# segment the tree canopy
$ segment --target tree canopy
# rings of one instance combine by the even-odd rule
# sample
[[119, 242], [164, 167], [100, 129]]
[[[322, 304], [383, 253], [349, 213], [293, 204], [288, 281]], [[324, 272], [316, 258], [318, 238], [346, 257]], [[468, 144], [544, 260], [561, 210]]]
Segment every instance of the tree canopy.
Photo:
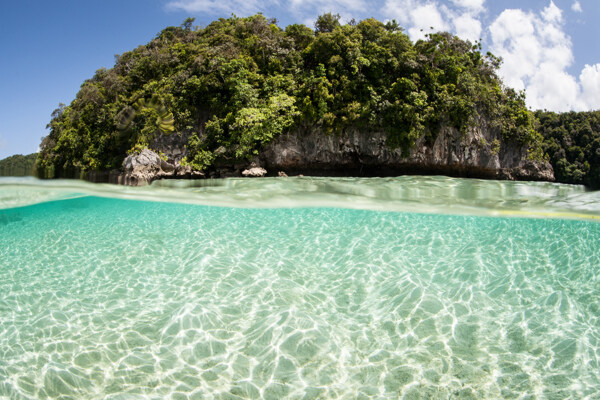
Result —
[[4, 159], [0, 160], [0, 176], [30, 176], [34, 175], [34, 167], [37, 157], [37, 153], [33, 153], [28, 155], [21, 155], [19, 154], [8, 157]]
[[566, 183], [585, 184], [596, 189], [600, 188], [600, 111], [586, 112], [571, 112], [558, 114], [553, 112], [536, 111], [538, 129], [544, 137], [544, 150], [549, 156], [552, 163], [557, 181]]
[[49, 124], [50, 134], [42, 140], [37, 166], [55, 176], [70, 169], [99, 170], [118, 168], [127, 153], [150, 145], [156, 136], [188, 133], [188, 164], [197, 169], [207, 169], [220, 157], [247, 159], [273, 138], [296, 127], [317, 126], [326, 134], [340, 133], [351, 126], [387, 132], [389, 145], [408, 152], [420, 136], [434, 140], [442, 124], [464, 131], [482, 115], [505, 137], [539, 150], [540, 137], [534, 129], [534, 116], [526, 108], [523, 95], [505, 87], [496, 73], [500, 60], [490, 54], [481, 54], [481, 47], [447, 33], [434, 33], [414, 44], [394, 20], [385, 24], [372, 18], [341, 25], [338, 15], [326, 14], [317, 19], [314, 30], [299, 23], [280, 28], [275, 21], [258, 14], [245, 18], [221, 18], [202, 28], [192, 27], [193, 19], [187, 18], [180, 27], [167, 27], [149, 43], [117, 57], [113, 69], [99, 69], [92, 78], [84, 82], [72, 103], [55, 111]]

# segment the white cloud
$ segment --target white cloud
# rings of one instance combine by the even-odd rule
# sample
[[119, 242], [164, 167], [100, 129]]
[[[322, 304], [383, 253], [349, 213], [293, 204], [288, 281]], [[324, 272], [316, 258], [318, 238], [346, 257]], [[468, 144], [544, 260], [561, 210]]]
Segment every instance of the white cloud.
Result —
[[451, 0], [458, 7], [456, 11], [448, 10], [447, 14], [454, 29], [453, 32], [460, 37], [474, 42], [480, 40], [482, 35], [482, 24], [479, 15], [485, 11], [485, 7], [484, 6], [485, 0]]
[[477, 16], [485, 10], [484, 6], [485, 0], [454, 0], [450, 1], [422, 0], [386, 0], [381, 12], [386, 17], [395, 19], [407, 28], [408, 33], [412, 40], [424, 39], [425, 34], [432, 32], [444, 31], [450, 31], [464, 39], [474, 41], [480, 39], [482, 31], [482, 23]]
[[596, 110], [600, 109], [600, 64], [596, 64], [592, 66], [586, 64], [581, 73], [579, 79], [581, 84], [582, 90], [581, 100], [584, 102], [584, 109], [594, 109]]
[[482, 26], [481, 22], [473, 16], [471, 14], [465, 13], [453, 19], [452, 23], [454, 27], [454, 31], [456, 35], [464, 39], [467, 39], [473, 42], [481, 38]]
[[449, 31], [453, 25], [452, 18], [455, 14], [452, 10], [445, 6], [431, 1], [407, 0], [386, 0], [386, 1], [381, 11], [383, 15], [391, 19], [395, 19], [401, 24], [407, 27], [407, 31], [412, 40], [416, 41], [424, 38], [426, 33], [442, 31]]
[[530, 77], [534, 73], [537, 66], [540, 62], [542, 47], [535, 33], [535, 17], [531, 14], [526, 13], [521, 10], [505, 10], [492, 24], [489, 28], [492, 41], [491, 47], [495, 55], [502, 57], [504, 61], [500, 71], [504, 78], [505, 84], [518, 90], [523, 90], [525, 87], [525, 78]]
[[464, 8], [468, 10], [473, 13], [479, 13], [484, 11], [485, 10], [484, 6], [485, 0], [452, 0], [452, 1], [456, 6]]
[[406, 25], [411, 22], [411, 18], [409, 12], [412, 7], [414, 2], [411, 0], [386, 0], [386, 1], [382, 9], [382, 14], [387, 16], [390, 19], [396, 19], [400, 23]]
[[424, 38], [426, 33], [430, 33], [433, 29], [434, 32], [448, 30], [449, 28], [438, 8], [437, 4], [429, 3], [410, 10], [409, 13], [411, 19], [412, 25], [408, 30], [409, 36], [415, 40]]
[[579, 1], [576, 1], [572, 4], [571, 9], [576, 12], [581, 12], [583, 11], [581, 5]]
[[581, 108], [579, 97], [579, 86], [575, 78], [556, 65], [550, 62], [544, 62], [536, 70], [527, 87], [527, 99], [530, 107], [534, 109], [546, 109], [561, 112]]
[[558, 22], [562, 22], [562, 11], [556, 6], [552, 0], [550, 2], [550, 3], [541, 13], [544, 20], [551, 23]]
[[599, 103], [596, 93], [600, 88], [600, 73], [597, 66], [593, 67], [587, 66], [582, 73], [579, 81], [567, 72], [567, 68], [573, 63], [572, 42], [564, 32], [562, 11], [551, 1], [539, 14], [517, 10], [504, 10], [489, 27], [491, 39], [491, 51], [505, 60], [499, 72], [506, 84], [518, 90], [526, 89], [528, 105], [534, 109], [547, 109], [555, 111], [583, 110], [598, 107]]

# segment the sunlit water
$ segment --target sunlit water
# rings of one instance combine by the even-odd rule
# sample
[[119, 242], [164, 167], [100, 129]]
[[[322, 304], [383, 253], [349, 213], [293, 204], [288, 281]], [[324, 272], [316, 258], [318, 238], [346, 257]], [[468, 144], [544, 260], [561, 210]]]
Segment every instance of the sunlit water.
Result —
[[408, 177], [389, 179], [318, 179], [306, 178], [204, 181], [196, 188], [186, 182], [165, 182], [141, 189], [68, 181], [0, 180], [0, 398], [127, 399], [134, 398], [310, 399], [315, 398], [430, 399], [529, 399], [600, 398], [600, 195], [577, 186], [468, 180], [433, 177]]

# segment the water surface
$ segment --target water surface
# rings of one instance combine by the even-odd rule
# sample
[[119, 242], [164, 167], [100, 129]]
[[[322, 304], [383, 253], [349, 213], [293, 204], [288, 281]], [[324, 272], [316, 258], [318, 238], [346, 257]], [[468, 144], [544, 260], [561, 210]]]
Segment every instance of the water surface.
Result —
[[201, 187], [190, 187], [189, 182], [166, 181], [141, 189], [67, 181], [0, 180], [0, 347], [0, 398], [295, 398], [428, 398], [437, 399], [460, 398], [597, 398], [600, 394], [600, 234], [598, 193], [564, 185], [466, 180], [436, 177], [408, 177], [383, 179], [342, 179], [312, 178], [203, 181]]

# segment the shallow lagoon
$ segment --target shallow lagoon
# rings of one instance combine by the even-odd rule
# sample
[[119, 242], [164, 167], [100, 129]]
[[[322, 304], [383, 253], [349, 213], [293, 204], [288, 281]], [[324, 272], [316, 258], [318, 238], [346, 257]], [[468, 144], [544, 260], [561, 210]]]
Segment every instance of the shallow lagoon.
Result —
[[467, 180], [436, 177], [406, 177], [379, 179], [278, 178], [196, 182], [165, 181], [142, 189], [64, 181], [41, 182], [31, 179], [0, 179], [0, 396], [12, 398], [502, 398], [594, 398], [600, 394], [600, 198], [597, 192], [585, 192], [581, 187], [549, 184]]

